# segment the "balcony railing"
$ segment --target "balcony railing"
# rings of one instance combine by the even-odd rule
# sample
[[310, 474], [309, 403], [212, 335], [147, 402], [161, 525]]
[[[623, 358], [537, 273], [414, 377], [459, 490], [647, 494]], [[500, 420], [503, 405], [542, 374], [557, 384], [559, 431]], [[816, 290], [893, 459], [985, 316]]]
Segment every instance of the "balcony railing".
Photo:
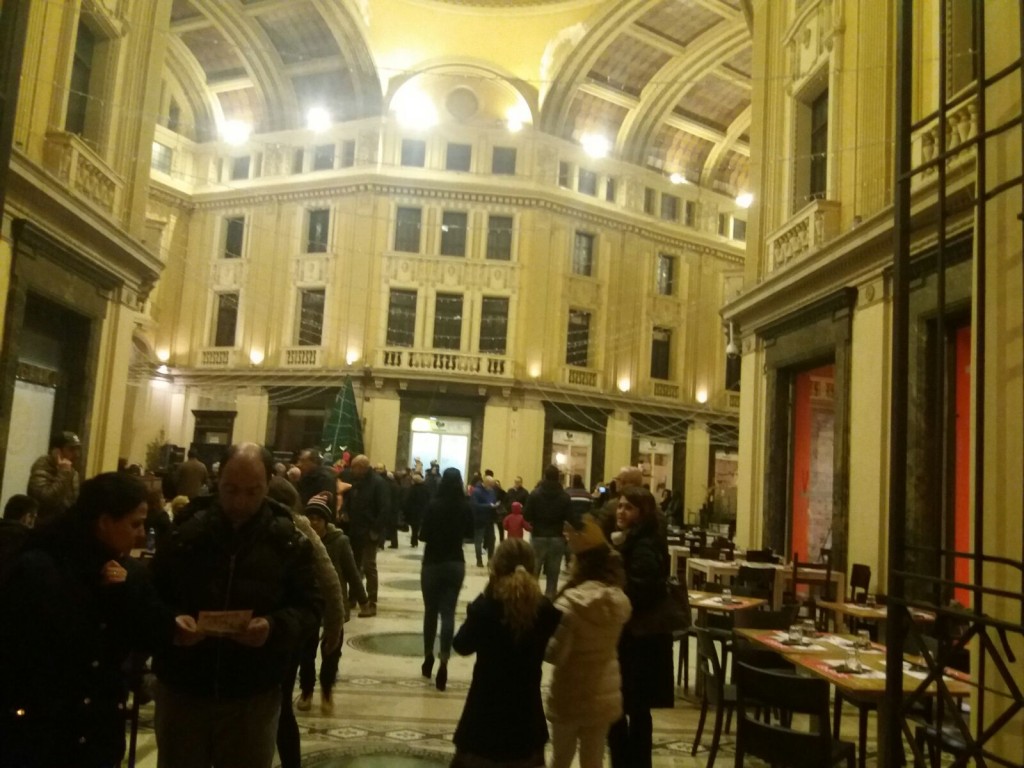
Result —
[[75, 134], [63, 132], [52, 132], [47, 135], [45, 153], [46, 168], [70, 188], [106, 212], [116, 216], [120, 210], [124, 182], [103, 159]]
[[234, 349], [226, 348], [212, 348], [200, 350], [199, 367], [208, 368], [224, 368], [231, 367], [234, 363], [236, 355]]
[[482, 353], [471, 353], [443, 350], [419, 350], [399, 348], [389, 348], [380, 351], [378, 355], [378, 366], [382, 368], [424, 372], [434, 372], [511, 378], [513, 374], [513, 366], [508, 357]]
[[679, 384], [671, 382], [658, 380], [654, 380], [649, 383], [649, 394], [654, 397], [672, 399], [678, 399], [680, 394], [680, 388]]
[[[972, 97], [947, 112], [945, 128], [946, 152], [954, 150], [977, 135], [977, 114], [976, 95]], [[911, 143], [912, 159], [912, 166], [917, 167], [931, 161], [940, 151], [940, 128], [937, 116], [915, 132]], [[932, 166], [912, 177], [912, 188], [916, 189], [937, 180], [938, 166]], [[972, 149], [967, 149], [951, 157], [947, 162], [947, 170], [975, 156]]]
[[299, 346], [284, 349], [284, 366], [291, 368], [315, 368], [321, 366], [322, 348], [311, 346]]
[[602, 389], [602, 377], [599, 371], [569, 366], [563, 367], [563, 383], [571, 386], [584, 387], [592, 389]]
[[822, 200], [815, 200], [800, 211], [782, 227], [778, 229], [768, 237], [766, 250], [770, 258], [769, 271], [775, 271], [803, 258], [820, 248], [839, 234], [840, 203], [834, 201]]

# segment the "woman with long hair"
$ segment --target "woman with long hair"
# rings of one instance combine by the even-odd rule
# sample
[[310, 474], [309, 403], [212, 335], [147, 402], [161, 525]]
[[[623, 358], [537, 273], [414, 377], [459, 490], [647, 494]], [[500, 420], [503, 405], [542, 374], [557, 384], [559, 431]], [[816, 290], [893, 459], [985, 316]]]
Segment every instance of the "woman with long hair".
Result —
[[613, 535], [613, 543], [622, 557], [626, 577], [624, 590], [632, 605], [632, 614], [620, 637], [618, 654], [622, 678], [623, 716], [611, 726], [608, 738], [613, 768], [650, 768], [652, 744], [652, 709], [674, 707], [672, 636], [670, 632], [647, 633], [639, 630], [647, 618], [662, 605], [666, 593], [669, 570], [668, 550], [661, 518], [653, 495], [643, 487], [627, 486], [618, 499], [615, 519], [617, 531]]
[[455, 468], [448, 468], [443, 472], [436, 494], [424, 510], [420, 526], [419, 539], [425, 543], [421, 572], [421, 589], [424, 605], [423, 633], [424, 659], [421, 669], [422, 675], [429, 679], [432, 674], [434, 662], [434, 648], [439, 616], [441, 625], [440, 638], [439, 666], [435, 679], [437, 690], [445, 691], [447, 682], [447, 663], [450, 656], [454, 631], [456, 605], [465, 575], [465, 563], [463, 549], [463, 537], [472, 526], [471, 508], [460, 471]]
[[125, 750], [124, 705], [128, 687], [121, 668], [132, 651], [150, 651], [158, 643], [190, 644], [201, 639], [192, 616], [177, 617], [160, 603], [141, 568], [128, 554], [144, 541], [147, 509], [147, 488], [137, 477], [110, 471], [82, 483], [77, 503], [61, 516], [33, 533], [0, 582], [0, 765], [36, 768], [61, 765], [83, 768], [118, 765]]
[[490, 579], [483, 592], [469, 606], [466, 620], [455, 637], [453, 647], [462, 655], [477, 654], [471, 685], [454, 738], [456, 752], [451, 768], [537, 768], [544, 765], [544, 749], [548, 734], [540, 693], [541, 667], [546, 647], [560, 619], [560, 613], [542, 593], [534, 575], [534, 554], [531, 546], [521, 539], [506, 539], [498, 548], [490, 564]]

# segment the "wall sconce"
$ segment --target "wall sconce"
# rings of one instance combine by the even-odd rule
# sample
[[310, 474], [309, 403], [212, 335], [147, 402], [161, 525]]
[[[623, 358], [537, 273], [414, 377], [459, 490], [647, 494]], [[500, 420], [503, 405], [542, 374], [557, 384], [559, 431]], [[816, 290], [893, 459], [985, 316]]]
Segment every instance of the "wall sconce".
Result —
[[360, 355], [358, 351], [354, 349], [349, 349], [346, 356], [346, 361], [347, 365], [351, 366], [355, 364], [359, 359]]
[[617, 383], [617, 386], [620, 392], [625, 393], [629, 392], [631, 386], [631, 382], [628, 376], [620, 377]]
[[250, 351], [249, 357], [251, 364], [255, 366], [261, 365], [265, 358], [264, 352], [261, 350], [254, 349]]
[[170, 351], [165, 348], [160, 348], [155, 351], [156, 358], [158, 359], [160, 363], [165, 364], [169, 361], [170, 357]]
[[698, 403], [703, 404], [707, 403], [708, 398], [708, 394], [706, 388], [701, 387], [697, 389], [695, 394], [695, 398]]
[[540, 363], [531, 363], [528, 370], [530, 377], [535, 379], [540, 377], [541, 373], [541, 367]]

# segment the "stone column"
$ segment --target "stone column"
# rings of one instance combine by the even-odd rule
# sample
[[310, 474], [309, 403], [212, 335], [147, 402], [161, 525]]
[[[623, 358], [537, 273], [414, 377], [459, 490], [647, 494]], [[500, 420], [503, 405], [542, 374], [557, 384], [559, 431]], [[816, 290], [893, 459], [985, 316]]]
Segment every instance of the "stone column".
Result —
[[710, 436], [705, 422], [695, 421], [687, 428], [684, 500], [684, 519], [688, 521], [695, 519], [707, 496], [709, 470]]
[[621, 467], [631, 465], [632, 459], [632, 451], [633, 429], [631, 420], [627, 411], [616, 410], [608, 418], [606, 430], [606, 437], [604, 471], [604, 478], [592, 478], [593, 482], [609, 480], [616, 477]]

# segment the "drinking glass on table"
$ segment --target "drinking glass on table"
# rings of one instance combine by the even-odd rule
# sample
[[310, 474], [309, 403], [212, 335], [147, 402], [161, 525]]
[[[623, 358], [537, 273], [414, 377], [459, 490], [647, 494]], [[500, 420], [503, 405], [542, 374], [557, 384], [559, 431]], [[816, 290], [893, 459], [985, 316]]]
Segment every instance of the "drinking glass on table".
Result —
[[813, 619], [808, 618], [803, 621], [803, 637], [808, 638], [813, 638], [816, 634], [816, 630], [815, 623]]
[[803, 638], [803, 630], [801, 624], [794, 624], [789, 627], [788, 636], [788, 641], [791, 643], [797, 644], [801, 642]]
[[731, 588], [723, 588], [721, 594], [722, 602], [727, 603], [731, 602], [732, 598]]
[[871, 642], [869, 630], [859, 630], [857, 633], [857, 638], [855, 642], [855, 647], [862, 649], [871, 649]]
[[860, 658], [859, 651], [854, 647], [847, 656], [845, 664], [848, 671], [853, 672], [860, 672], [862, 668], [862, 663]]

